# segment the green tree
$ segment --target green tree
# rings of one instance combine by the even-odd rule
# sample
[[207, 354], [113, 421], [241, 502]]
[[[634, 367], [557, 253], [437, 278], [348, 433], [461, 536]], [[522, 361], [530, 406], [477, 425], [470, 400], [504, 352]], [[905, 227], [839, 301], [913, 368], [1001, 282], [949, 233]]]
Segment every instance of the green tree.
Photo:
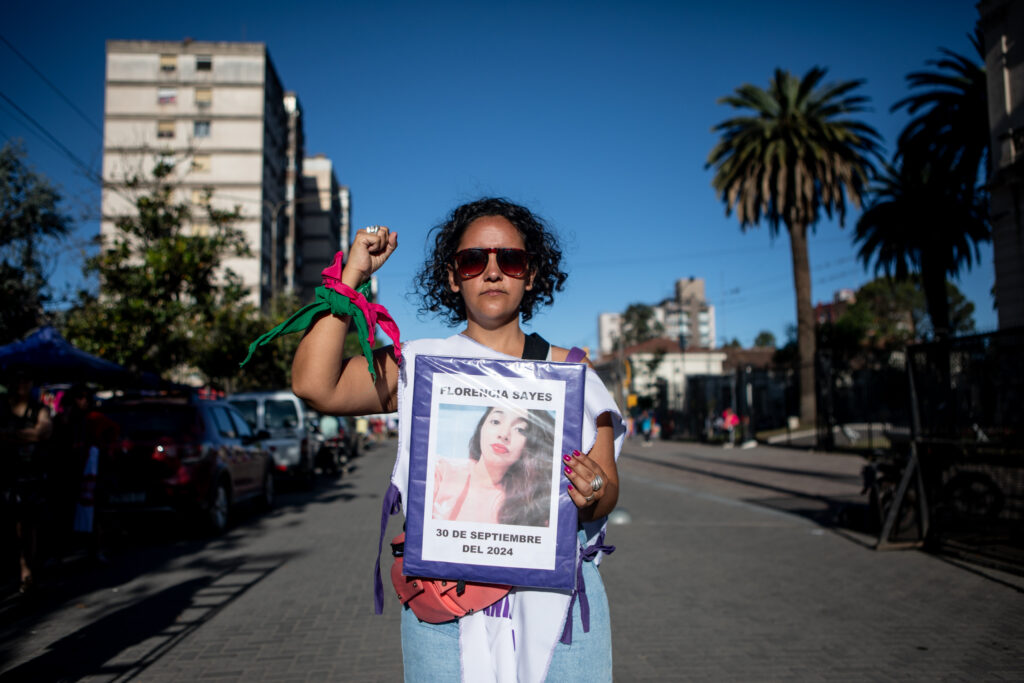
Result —
[[71, 220], [60, 209], [61, 196], [45, 177], [35, 173], [25, 165], [25, 151], [21, 145], [6, 143], [0, 150], [0, 345], [20, 338], [44, 322], [44, 306], [51, 298], [47, 275], [46, 254], [57, 239], [64, 237], [70, 232]]
[[621, 339], [625, 346], [629, 346], [642, 343], [642, 342], [661, 337], [664, 332], [664, 327], [657, 319], [653, 307], [640, 303], [635, 303], [628, 306], [622, 316], [621, 325]]
[[742, 348], [742, 343], [735, 337], [728, 341], [722, 347], [728, 349], [733, 348], [737, 349]]
[[754, 344], [755, 347], [775, 347], [777, 342], [774, 334], [767, 330], [763, 330], [755, 337]]
[[750, 113], [726, 120], [712, 129], [722, 135], [708, 157], [707, 166], [715, 169], [712, 186], [725, 205], [727, 216], [735, 209], [742, 230], [759, 225], [763, 217], [773, 235], [784, 225], [789, 235], [795, 287], [798, 336], [801, 420], [805, 423], [815, 422], [815, 385], [814, 380], [815, 328], [811, 295], [811, 280], [807, 246], [807, 231], [814, 228], [822, 211], [830, 217], [835, 213], [843, 224], [847, 200], [859, 207], [878, 151], [878, 134], [873, 128], [849, 117], [864, 110], [867, 98], [853, 93], [864, 81], [850, 81], [822, 85], [826, 70], [815, 67], [801, 78], [777, 68], [767, 90], [746, 83], [718, 102]]
[[[886, 351], [902, 348], [907, 344], [926, 338], [932, 334], [926, 309], [926, 298], [919, 278], [911, 277], [906, 280], [898, 280], [881, 277], [865, 284], [857, 291], [855, 302], [851, 304], [835, 324], [835, 333], [838, 338], [849, 339], [859, 348]], [[952, 282], [946, 282], [947, 295], [951, 305], [951, 322], [953, 330], [960, 333], [974, 332], [975, 324], [973, 317], [974, 306]]]
[[932, 327], [936, 336], [945, 337], [951, 329], [946, 283], [947, 277], [956, 278], [964, 267], [969, 270], [979, 255], [979, 244], [991, 238], [987, 212], [987, 195], [978, 182], [984, 168], [988, 142], [987, 88], [980, 35], [971, 38], [982, 64], [943, 48], [944, 58], [927, 62], [940, 70], [915, 72], [906, 77], [915, 93], [893, 105], [916, 115], [901, 132], [895, 163], [874, 181], [872, 205], [859, 220], [855, 239], [860, 245], [859, 255], [866, 268], [873, 260], [875, 269], [902, 280], [917, 272], [921, 277]]
[[228, 392], [278, 389], [291, 387], [291, 362], [301, 338], [299, 334], [283, 336], [260, 348], [243, 369], [238, 366], [248, 353], [248, 344], [285, 319], [301, 307], [298, 296], [290, 292], [272, 298], [269, 316], [248, 302], [218, 310], [210, 322], [208, 340], [196, 354], [195, 365], [213, 385]]
[[200, 232], [191, 230], [191, 206], [175, 199], [176, 185], [172, 173], [177, 162], [165, 159], [158, 162], [148, 178], [137, 176], [127, 179], [124, 192], [133, 199], [135, 213], [116, 218], [116, 231], [96, 256], [87, 261], [86, 272], [99, 278], [100, 294], [83, 290], [66, 320], [66, 338], [83, 349], [122, 364], [134, 370], [152, 372], [167, 378], [211, 355], [209, 345], [225, 343], [224, 323], [228, 320], [237, 322], [234, 309], [246, 310], [243, 304], [246, 294], [238, 275], [223, 266], [223, 258], [250, 254], [244, 235], [235, 225], [240, 216], [237, 206], [232, 212], [214, 208], [206, 197], [204, 222], [210, 229]]
[[889, 166], [874, 182], [872, 202], [857, 222], [854, 239], [859, 246], [858, 257], [867, 269], [873, 263], [875, 271], [902, 281], [919, 274], [932, 327], [937, 338], [946, 336], [951, 329], [946, 277], [957, 277], [963, 267], [970, 268], [980, 256], [978, 245], [991, 238], [985, 200], [980, 194], [962, 192], [956, 178], [944, 168], [917, 156], [904, 156], [898, 167]]

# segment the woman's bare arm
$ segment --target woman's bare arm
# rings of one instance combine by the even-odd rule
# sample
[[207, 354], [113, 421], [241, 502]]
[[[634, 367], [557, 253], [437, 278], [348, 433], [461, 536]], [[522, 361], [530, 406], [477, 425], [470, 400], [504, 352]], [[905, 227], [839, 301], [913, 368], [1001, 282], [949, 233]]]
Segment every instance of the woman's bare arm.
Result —
[[[378, 381], [373, 382], [365, 356], [343, 357], [344, 340], [351, 323], [350, 316], [325, 315], [314, 322], [307, 331], [296, 352], [292, 368], [292, 390], [317, 411], [330, 414], [353, 415], [392, 412], [397, 407], [397, 381], [398, 369], [392, 346], [374, 350], [373, 360]], [[379, 232], [372, 234], [361, 231], [356, 234], [342, 276], [342, 282], [353, 289], [368, 279], [387, 259], [397, 247], [397, 235], [382, 227]]]

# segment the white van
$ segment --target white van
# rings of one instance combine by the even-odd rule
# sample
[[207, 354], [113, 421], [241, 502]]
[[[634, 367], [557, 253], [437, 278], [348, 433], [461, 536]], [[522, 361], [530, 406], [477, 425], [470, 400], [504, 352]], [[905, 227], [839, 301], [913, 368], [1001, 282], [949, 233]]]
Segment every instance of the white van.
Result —
[[273, 460], [275, 472], [280, 476], [290, 477], [303, 487], [311, 488], [315, 481], [315, 456], [319, 447], [312, 421], [313, 412], [290, 390], [237, 393], [227, 397], [227, 401], [240, 411], [254, 431], [266, 430], [272, 437], [263, 442]]

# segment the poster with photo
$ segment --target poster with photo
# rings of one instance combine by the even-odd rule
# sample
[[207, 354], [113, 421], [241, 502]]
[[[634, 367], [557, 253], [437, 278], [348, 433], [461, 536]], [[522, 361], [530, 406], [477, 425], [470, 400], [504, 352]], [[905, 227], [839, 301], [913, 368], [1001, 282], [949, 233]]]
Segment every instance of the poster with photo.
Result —
[[405, 575], [562, 589], [574, 588], [577, 509], [567, 493], [568, 480], [562, 474], [561, 455], [580, 447], [586, 366], [576, 363], [418, 356], [415, 361], [404, 567]]

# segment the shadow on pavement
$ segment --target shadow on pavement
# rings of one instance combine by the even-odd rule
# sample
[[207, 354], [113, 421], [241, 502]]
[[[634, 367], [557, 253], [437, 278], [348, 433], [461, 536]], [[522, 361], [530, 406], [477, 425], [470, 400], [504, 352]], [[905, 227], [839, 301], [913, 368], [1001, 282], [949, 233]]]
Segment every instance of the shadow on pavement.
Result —
[[[168, 512], [138, 513], [106, 516], [103, 550], [108, 559], [102, 563], [91, 562], [84, 552], [65, 554], [37, 570], [37, 589], [28, 596], [17, 595], [17, 584], [10, 581], [0, 585], [0, 666], [10, 659], [10, 648], [20, 635], [46, 620], [48, 616], [87, 595], [135, 582], [134, 589], [141, 599], [152, 587], [145, 577], [160, 572], [181, 557], [200, 556], [189, 568], [209, 571], [214, 576], [222, 567], [201, 557], [204, 551], [223, 553], [244, 551], [253, 538], [268, 533], [267, 523], [278, 516], [301, 511], [305, 506], [353, 499], [352, 484], [339, 479], [321, 479], [314, 490], [280, 494], [274, 508], [261, 514], [255, 505], [243, 504], [233, 511], [231, 528], [222, 536], [209, 536], [181, 516]], [[44, 677], [29, 680], [51, 680]]]
[[287, 556], [238, 558], [220, 566], [210, 565], [211, 574], [187, 580], [132, 603], [50, 644], [46, 652], [0, 675], [0, 681], [50, 681], [73, 680], [92, 675], [108, 676], [113, 680], [126, 680], [137, 675], [180, 641], [287, 561]]
[[[798, 515], [830, 529], [844, 529], [860, 533], [873, 533], [866, 496], [830, 496], [812, 493], [780, 485], [710, 470], [632, 453], [623, 453], [626, 457], [650, 464], [771, 492], [779, 495], [760, 498], [743, 498], [748, 502], [778, 511]], [[835, 480], [852, 480], [849, 476], [811, 470], [802, 470], [733, 462], [729, 461], [728, 466], [746, 467], [797, 476], [817, 477]], [[686, 455], [690, 459], [705, 459], [698, 456]], [[853, 537], [847, 537], [856, 542], [865, 544]], [[710, 462], [721, 462], [706, 458]]]

